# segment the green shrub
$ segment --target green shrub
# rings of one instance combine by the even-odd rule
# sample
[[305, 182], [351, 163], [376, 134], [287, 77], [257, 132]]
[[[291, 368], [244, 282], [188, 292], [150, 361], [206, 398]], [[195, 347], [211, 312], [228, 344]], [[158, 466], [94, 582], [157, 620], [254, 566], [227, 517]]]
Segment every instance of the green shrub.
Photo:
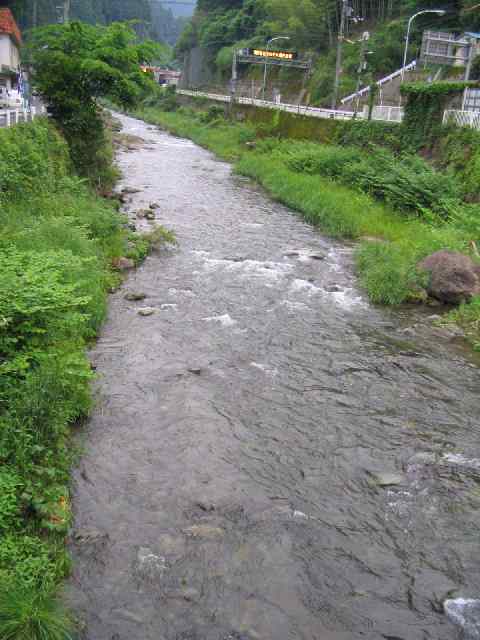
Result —
[[51, 593], [30, 588], [20, 583], [3, 581], [0, 585], [0, 637], [4, 640], [73, 640], [72, 632], [73, 628], [72, 620], [60, 603]]
[[0, 537], [7, 529], [15, 529], [18, 525], [21, 506], [19, 499], [19, 492], [23, 485], [22, 479], [15, 471], [7, 467], [0, 468]]
[[404, 156], [397, 158], [392, 153], [380, 148], [373, 149], [367, 154], [355, 147], [341, 147], [303, 143], [285, 144], [282, 150], [286, 152], [287, 166], [299, 172], [328, 176], [385, 201], [395, 209], [404, 213], [411, 213], [421, 216], [437, 216], [446, 220], [460, 201], [461, 190], [454, 177], [436, 171], [418, 156]]

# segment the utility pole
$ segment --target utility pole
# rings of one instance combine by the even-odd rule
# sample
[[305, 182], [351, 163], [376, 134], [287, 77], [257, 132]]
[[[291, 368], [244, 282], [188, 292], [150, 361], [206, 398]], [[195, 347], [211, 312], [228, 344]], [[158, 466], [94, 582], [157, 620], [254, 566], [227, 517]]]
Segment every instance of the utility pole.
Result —
[[364, 70], [366, 66], [365, 62], [366, 54], [366, 44], [369, 39], [370, 35], [368, 31], [364, 31], [362, 35], [359, 64], [357, 71], [356, 99], [355, 104], [354, 115], [355, 117], [358, 111], [360, 97], [359, 94], [361, 82], [361, 75]]
[[238, 75], [237, 70], [237, 52], [235, 48], [233, 54], [232, 67], [232, 71], [230, 93], [230, 98], [229, 111], [231, 115], [233, 112], [233, 108], [236, 96], [236, 88]]
[[342, 59], [342, 50], [344, 37], [345, 25], [347, 10], [347, 0], [342, 0], [340, 27], [337, 39], [337, 46], [336, 61], [335, 76], [331, 106], [332, 109], [336, 109], [337, 102]]
[[63, 3], [63, 23], [66, 24], [69, 22], [70, 16], [70, 10], [71, 0], [64, 0]]
[[32, 9], [32, 25], [35, 29], [38, 25], [38, 0], [33, 0]]

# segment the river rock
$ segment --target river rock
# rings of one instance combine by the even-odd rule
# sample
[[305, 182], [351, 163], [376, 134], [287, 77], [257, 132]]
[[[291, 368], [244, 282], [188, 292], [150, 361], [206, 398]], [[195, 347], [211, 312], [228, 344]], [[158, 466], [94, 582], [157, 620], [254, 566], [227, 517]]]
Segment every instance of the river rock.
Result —
[[129, 301], [140, 301], [146, 298], [147, 297], [145, 293], [141, 292], [134, 292], [130, 291], [130, 292], [125, 293], [124, 298]]
[[121, 271], [132, 269], [136, 266], [133, 260], [125, 257], [118, 257], [120, 258], [115, 258], [112, 262], [113, 267]]
[[122, 193], [127, 194], [133, 194], [138, 193], [142, 190], [137, 188], [131, 187], [125, 187], [122, 189]]
[[308, 254], [308, 257], [313, 260], [323, 260], [326, 258], [326, 254], [315, 252], [316, 253], [312, 253]]
[[160, 205], [156, 202], [151, 202], [149, 206], [150, 209], [153, 210], [160, 208]]
[[339, 292], [343, 291], [342, 287], [336, 284], [331, 284], [333, 285], [328, 285], [324, 287], [325, 291], [328, 292]]
[[148, 220], [155, 220], [155, 215], [154, 211], [151, 210], [147, 210], [144, 217]]
[[136, 211], [136, 217], [139, 218], [145, 218], [146, 216], [151, 214], [151, 210], [149, 209], [140, 209]]
[[403, 483], [405, 479], [403, 475], [397, 473], [387, 472], [375, 472], [370, 475], [372, 475], [376, 484], [381, 487], [385, 487], [399, 485]]
[[140, 307], [137, 311], [138, 314], [142, 316], [148, 316], [153, 314], [157, 310], [153, 307]]
[[195, 505], [205, 512], [211, 512], [215, 510], [215, 506], [213, 503], [203, 500], [199, 500], [195, 502]]
[[418, 270], [425, 271], [430, 275], [427, 290], [430, 296], [445, 303], [452, 304], [458, 304], [465, 301], [469, 301], [474, 295], [480, 294], [480, 266], [467, 256], [456, 252], [442, 250], [432, 254], [417, 264]]

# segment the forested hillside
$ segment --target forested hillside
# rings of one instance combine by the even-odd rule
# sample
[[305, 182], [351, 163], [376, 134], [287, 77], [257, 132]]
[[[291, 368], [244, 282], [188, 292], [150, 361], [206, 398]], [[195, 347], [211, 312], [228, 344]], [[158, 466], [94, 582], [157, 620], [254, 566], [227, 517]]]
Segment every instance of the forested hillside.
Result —
[[[168, 5], [164, 6], [156, 0], [71, 0], [70, 13], [71, 19], [77, 19], [92, 24], [102, 24], [107, 25], [117, 21], [138, 21], [136, 29], [139, 34], [171, 45], [175, 44], [185, 24], [185, 18], [175, 18]], [[2, 4], [11, 7], [22, 29], [27, 29], [33, 26], [40, 26], [58, 21], [62, 11], [62, 3], [55, 0], [8, 0]]]
[[[289, 47], [314, 57], [314, 72], [309, 84], [313, 103], [328, 100], [331, 89], [335, 64], [335, 48], [341, 13], [342, 0], [199, 0], [195, 14], [183, 33], [177, 45], [177, 52], [180, 57], [193, 46], [205, 48], [210, 66], [226, 80], [231, 64], [233, 46], [250, 46], [265, 45], [269, 38], [286, 35], [290, 40], [276, 42], [281, 47]], [[369, 31], [370, 37], [364, 81], [390, 73], [401, 66], [407, 18], [418, 10], [431, 8], [445, 9], [447, 13], [442, 17], [431, 14], [422, 15], [414, 22], [409, 59], [413, 58], [418, 50], [424, 28], [480, 30], [480, 6], [476, 0], [349, 0], [345, 28], [345, 40], [341, 87], [343, 93], [354, 89], [359, 61], [360, 37], [363, 31]]]

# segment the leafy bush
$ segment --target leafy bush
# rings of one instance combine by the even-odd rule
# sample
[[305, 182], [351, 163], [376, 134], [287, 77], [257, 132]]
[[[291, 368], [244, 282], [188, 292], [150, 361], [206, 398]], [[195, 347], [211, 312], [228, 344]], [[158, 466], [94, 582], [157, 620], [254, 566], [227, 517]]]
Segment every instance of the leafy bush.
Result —
[[20, 476], [11, 469], [5, 467], [0, 470], [0, 534], [6, 530], [16, 528], [18, 524], [20, 511], [19, 492], [23, 484]]
[[341, 147], [304, 143], [284, 144], [283, 150], [287, 155], [287, 166], [295, 171], [328, 176], [385, 201], [394, 208], [402, 212], [425, 216], [432, 214], [444, 219], [450, 216], [455, 206], [459, 204], [461, 190], [453, 176], [437, 172], [418, 156], [404, 156], [398, 159], [391, 153], [382, 149], [372, 149], [368, 155], [356, 147]]
[[51, 593], [39, 591], [25, 586], [20, 583], [0, 583], [0, 637], [4, 640], [73, 640], [72, 632], [73, 626], [72, 620], [60, 603]]

